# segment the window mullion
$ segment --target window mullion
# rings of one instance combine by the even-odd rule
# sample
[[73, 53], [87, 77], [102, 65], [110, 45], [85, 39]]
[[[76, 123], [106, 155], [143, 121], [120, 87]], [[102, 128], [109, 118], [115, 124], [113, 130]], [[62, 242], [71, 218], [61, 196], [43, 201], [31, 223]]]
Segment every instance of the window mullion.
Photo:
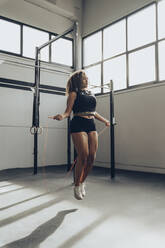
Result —
[[156, 36], [155, 51], [155, 67], [156, 79], [155, 77], [157, 83], [158, 81], [159, 83], [159, 61], [158, 46], [158, 3], [156, 3]]
[[128, 19], [126, 16], [126, 86], [128, 89], [129, 85], [129, 61], [128, 46]]
[[103, 31], [102, 29], [102, 37], [101, 42], [102, 50], [101, 63], [101, 93], [105, 92], [104, 91], [103, 86], [102, 88], [103, 84], [103, 66], [104, 54], [103, 56], [104, 52], [104, 44], [103, 46], [104, 42]]
[[20, 32], [20, 55], [23, 56], [23, 25], [21, 25], [20, 29], [21, 27]]
[[[53, 61], [52, 60], [52, 51], [51, 47], [52, 49], [52, 44], [50, 44], [49, 47], [49, 62]], [[49, 32], [49, 40], [51, 40], [51, 34]]]

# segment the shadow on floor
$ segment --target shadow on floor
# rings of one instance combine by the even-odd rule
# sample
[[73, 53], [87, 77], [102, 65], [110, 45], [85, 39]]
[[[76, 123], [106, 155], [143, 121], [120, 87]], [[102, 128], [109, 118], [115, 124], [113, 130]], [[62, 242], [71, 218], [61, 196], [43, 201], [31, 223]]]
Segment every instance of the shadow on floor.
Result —
[[28, 236], [19, 240], [17, 240], [13, 242], [0, 247], [1, 248], [39, 248], [41, 243], [51, 235], [59, 228], [63, 221], [66, 215], [74, 212], [78, 210], [79, 209], [69, 209], [71, 210], [66, 210], [58, 212], [56, 216], [40, 226], [36, 229]]
[[[87, 226], [82, 230], [78, 233], [77, 233], [71, 237], [71, 238], [67, 240], [62, 244], [59, 246], [57, 247], [60, 248], [71, 248], [76, 245], [77, 241], [78, 242], [86, 236], [90, 234], [89, 233], [95, 229], [101, 224], [105, 221], [110, 217], [110, 213], [108, 213], [110, 212], [106, 213], [102, 216]], [[108, 245], [107, 243], [107, 247], [109, 247]], [[11, 248], [16, 248], [14, 247], [13, 247]], [[8, 248], [7, 246], [6, 248]]]
[[[17, 214], [14, 216], [8, 218], [1, 221], [0, 222], [0, 227], [10, 224], [23, 218], [30, 215], [42, 210], [53, 205], [58, 203], [64, 199], [61, 197], [56, 197], [56, 198], [42, 204], [38, 206], [36, 206], [25, 211]], [[61, 187], [57, 190], [53, 192], [58, 192], [63, 190], [69, 186], [63, 186], [65, 187]]]

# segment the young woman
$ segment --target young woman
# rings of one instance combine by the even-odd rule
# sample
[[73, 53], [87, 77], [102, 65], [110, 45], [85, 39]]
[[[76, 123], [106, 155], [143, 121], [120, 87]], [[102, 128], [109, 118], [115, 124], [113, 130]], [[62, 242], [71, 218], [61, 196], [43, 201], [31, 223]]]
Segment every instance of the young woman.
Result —
[[84, 71], [80, 70], [72, 74], [67, 83], [66, 91], [68, 96], [67, 103], [66, 111], [62, 114], [58, 114], [49, 118], [60, 121], [70, 116], [70, 115], [73, 110], [73, 117], [70, 125], [72, 138], [77, 154], [76, 164], [75, 169], [75, 180], [74, 195], [77, 200], [82, 200], [85, 195], [85, 186], [84, 182], [88, 174], [91, 169], [95, 159], [98, 146], [98, 135], [96, 131], [95, 123], [94, 122], [94, 118], [102, 122], [107, 126], [110, 126], [110, 122], [104, 118], [95, 111], [96, 107], [96, 99], [94, 95], [87, 89], [88, 85], [88, 79]]

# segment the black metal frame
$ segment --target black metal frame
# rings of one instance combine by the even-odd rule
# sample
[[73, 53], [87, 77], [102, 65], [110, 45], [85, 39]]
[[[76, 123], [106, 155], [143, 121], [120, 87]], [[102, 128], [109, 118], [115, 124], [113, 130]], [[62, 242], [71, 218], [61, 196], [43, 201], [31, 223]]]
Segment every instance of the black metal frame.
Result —
[[[115, 127], [116, 123], [115, 118], [114, 101], [114, 93], [113, 80], [110, 80], [110, 82], [109, 86], [110, 92], [104, 93], [100, 93], [95, 95], [97, 96], [101, 96], [105, 95], [109, 96], [109, 110], [110, 128], [110, 138], [109, 136], [110, 142], [110, 156], [111, 154], [110, 163], [110, 173], [111, 179], [114, 179], [116, 174], [115, 165]], [[102, 86], [103, 88], [103, 85]]]
[[[38, 162], [38, 131], [40, 123], [39, 122], [39, 116], [40, 96], [40, 90], [39, 92], [40, 84], [40, 53], [43, 48], [50, 45], [51, 44], [55, 41], [77, 29], [76, 28], [78, 24], [76, 22], [73, 26], [61, 34], [50, 40], [39, 47], [36, 47], [35, 66], [35, 77], [34, 92], [33, 105], [33, 109], [32, 128], [37, 131], [34, 132], [34, 175], [37, 174]], [[70, 132], [70, 128], [68, 128], [68, 160], [68, 168], [70, 168], [71, 164], [71, 147]], [[74, 33], [77, 34], [77, 33], [78, 32]], [[68, 122], [69, 124], [69, 119]]]
[[111, 123], [110, 128], [110, 145], [111, 143], [110, 147], [111, 161], [110, 171], [111, 169], [111, 177], [112, 179], [115, 178], [115, 121], [114, 104], [114, 93], [113, 86], [113, 82], [111, 79], [110, 88], [111, 86], [109, 101], [110, 99], [110, 125]]
[[[109, 96], [109, 110], [110, 128], [110, 138], [109, 136], [110, 142], [110, 156], [111, 154], [110, 163], [110, 173], [111, 179], [114, 179], [116, 174], [115, 165], [115, 127], [116, 123], [115, 118], [114, 101], [114, 93], [113, 80], [110, 80], [109, 89], [110, 87], [110, 92], [104, 93], [100, 93], [95, 95], [97, 96], [101, 96], [105, 95]], [[104, 87], [103, 84], [102, 87]]]
[[71, 167], [71, 144], [70, 129], [70, 117], [68, 117], [67, 122], [67, 171], [69, 171]]

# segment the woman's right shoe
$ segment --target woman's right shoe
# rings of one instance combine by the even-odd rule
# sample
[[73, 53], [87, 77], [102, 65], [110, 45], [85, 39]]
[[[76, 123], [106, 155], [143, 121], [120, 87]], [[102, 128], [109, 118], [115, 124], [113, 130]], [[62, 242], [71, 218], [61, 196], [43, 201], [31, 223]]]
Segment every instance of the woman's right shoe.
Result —
[[84, 182], [80, 184], [81, 189], [81, 193], [83, 197], [86, 195], [85, 187], [85, 183]]
[[81, 191], [81, 186], [75, 186], [74, 189], [74, 195], [77, 200], [82, 200], [83, 198]]

